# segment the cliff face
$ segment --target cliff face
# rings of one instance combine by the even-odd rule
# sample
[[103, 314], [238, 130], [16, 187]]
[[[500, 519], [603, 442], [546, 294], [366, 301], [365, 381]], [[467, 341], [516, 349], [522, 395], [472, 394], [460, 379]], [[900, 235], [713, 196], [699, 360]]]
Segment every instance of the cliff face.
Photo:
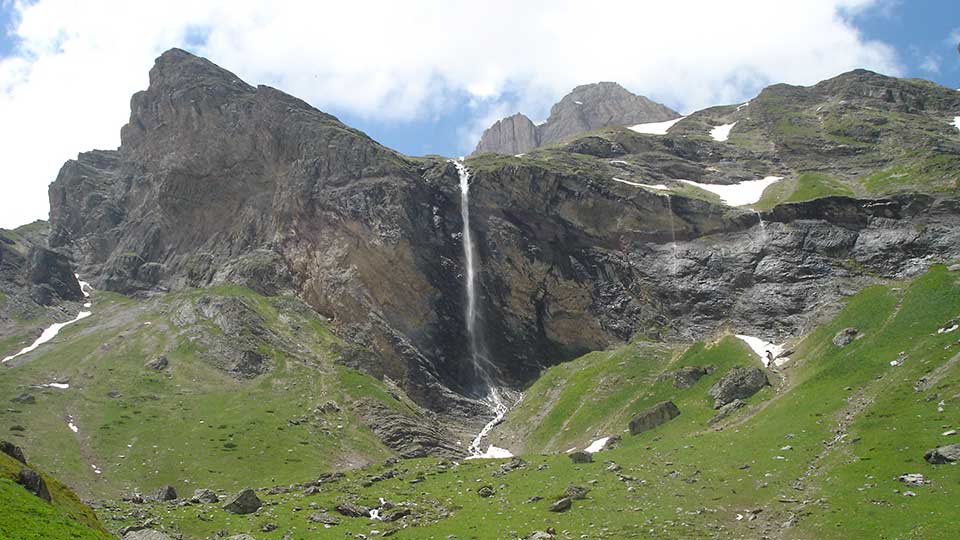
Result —
[[[405, 158], [299, 100], [268, 87], [250, 87], [217, 65], [175, 49], [157, 59], [147, 90], [134, 96], [118, 152], [89, 152], [66, 164], [51, 187], [51, 247], [71, 252], [96, 287], [129, 293], [235, 282], [266, 294], [293, 291], [328, 319], [350, 346], [341, 361], [398, 382], [418, 403], [448, 411], [475, 382], [468, 364], [463, 316], [463, 269], [458, 181], [454, 165], [442, 160]], [[759, 214], [725, 206], [705, 192], [683, 188], [677, 179], [726, 184], [773, 173], [793, 180], [800, 174], [792, 131], [777, 140], [774, 106], [756, 107], [754, 128], [742, 127], [743, 144], [720, 144], [694, 132], [698, 124], [717, 124], [735, 109], [709, 110], [677, 125], [691, 136], [647, 136], [616, 128], [520, 158], [485, 155], [466, 161], [473, 174], [470, 202], [480, 255], [480, 306], [491, 352], [504, 384], [520, 387], [545, 366], [643, 334], [653, 337], [687, 337], [726, 325], [774, 336], [798, 331], [835, 299], [879, 276], [909, 275], [933, 261], [959, 256], [957, 204], [951, 192], [867, 197], [867, 191], [781, 204]], [[562, 126], [593, 129], [597, 117], [632, 123], [668, 119], [676, 114], [660, 108], [641, 113], [628, 106], [587, 105], [598, 84], [555, 106], [551, 131], [561, 138]], [[951, 145], [953, 135], [944, 130], [912, 144]], [[859, 163], [864, 150], [846, 162], [829, 153], [802, 163]], [[670, 184], [672, 191], [657, 191], [622, 182]], [[833, 99], [860, 87], [853, 81], [843, 92], [824, 90]], [[947, 113], [927, 106], [923, 119]], [[578, 115], [578, 100], [591, 112]], [[525, 130], [523, 117], [510, 121]]]
[[552, 107], [550, 117], [543, 123], [537, 126], [525, 116], [519, 113], [498, 121], [484, 132], [473, 154], [488, 152], [510, 155], [525, 153], [543, 145], [560, 141], [577, 134], [609, 126], [627, 126], [641, 123], [665, 121], [680, 117], [678, 113], [643, 96], [635, 95], [614, 82], [601, 82], [577, 87]]

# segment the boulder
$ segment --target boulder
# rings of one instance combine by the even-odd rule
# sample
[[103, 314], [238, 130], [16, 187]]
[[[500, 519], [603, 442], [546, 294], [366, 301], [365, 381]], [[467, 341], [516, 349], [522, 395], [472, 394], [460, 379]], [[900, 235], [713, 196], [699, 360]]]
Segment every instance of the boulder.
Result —
[[727, 418], [734, 412], [744, 407], [746, 404], [742, 399], [736, 399], [735, 400], [721, 407], [715, 416], [711, 418], [708, 422], [709, 425], [713, 425]]
[[334, 509], [339, 513], [347, 517], [368, 517], [371, 511], [366, 507], [349, 502], [344, 502], [337, 505]]
[[35, 404], [37, 399], [31, 394], [27, 393], [23, 393], [11, 399], [11, 402], [19, 404]]
[[190, 500], [194, 503], [199, 503], [208, 504], [215, 503], [219, 502], [219, 498], [216, 493], [211, 490], [207, 489], [198, 489], [194, 491], [194, 492]]
[[26, 464], [26, 460], [21, 448], [7, 441], [0, 441], [0, 452], [4, 453], [20, 462], [25, 465]]
[[167, 368], [169, 364], [167, 357], [163, 355], [161, 355], [156, 358], [146, 363], [144, 367], [151, 370], [157, 371], [161, 371]]
[[332, 515], [325, 512], [314, 512], [307, 517], [307, 520], [311, 522], [331, 526], [335, 526], [340, 524], [340, 519]]
[[591, 489], [581, 486], [573, 485], [569, 485], [564, 492], [564, 496], [573, 500], [584, 500]]
[[674, 386], [679, 389], [685, 389], [693, 386], [704, 376], [712, 373], [716, 370], [714, 366], [688, 366], [677, 370], [674, 374]]
[[858, 328], [849, 327], [842, 330], [835, 335], [832, 341], [835, 346], [840, 347], [844, 347], [856, 339], [859, 333]]
[[132, 531], [125, 534], [122, 538], [124, 540], [172, 540], [172, 538], [168, 535], [159, 531], [151, 529], [142, 529], [140, 530]]
[[567, 497], [563, 497], [555, 502], [550, 506], [549, 511], [554, 512], [562, 512], [566, 511], [570, 509], [572, 505], [572, 500]]
[[407, 516], [411, 515], [412, 511], [408, 508], [399, 508], [381, 517], [383, 522], [394, 522]]
[[22, 485], [30, 492], [47, 502], [51, 502], [51, 496], [43, 478], [38, 472], [25, 468], [20, 470], [18, 477], [17, 482]]
[[534, 531], [528, 538], [528, 540], [553, 540], [555, 537], [547, 532], [541, 531]]
[[637, 435], [654, 428], [680, 415], [680, 411], [676, 405], [671, 401], [666, 401], [657, 404], [652, 407], [637, 414], [632, 418], [629, 424], [629, 428], [631, 435]]
[[931, 464], [946, 464], [960, 461], [960, 444], [952, 444], [935, 448], [928, 451], [924, 454], [924, 459]]
[[577, 451], [569, 454], [570, 459], [575, 463], [580, 464], [593, 462], [592, 454], [584, 451]]
[[711, 387], [708, 393], [715, 400], [714, 408], [718, 409], [737, 399], [744, 399], [750, 397], [769, 384], [766, 374], [757, 367], [736, 367], [727, 372], [718, 382]]
[[177, 492], [173, 486], [168, 485], [160, 488], [155, 492], [151, 498], [154, 500], [163, 502], [164, 501], [171, 501], [177, 499]]
[[228, 537], [227, 536], [227, 540], [257, 540], [252, 536], [248, 534], [237, 534], [239, 535], [235, 535]]
[[479, 488], [477, 492], [478, 495], [483, 498], [487, 498], [493, 496], [495, 493], [494, 489], [490, 486], [484, 486]]
[[262, 506], [262, 502], [251, 488], [245, 488], [228, 500], [222, 508], [228, 512], [236, 514], [249, 514], [257, 511]]

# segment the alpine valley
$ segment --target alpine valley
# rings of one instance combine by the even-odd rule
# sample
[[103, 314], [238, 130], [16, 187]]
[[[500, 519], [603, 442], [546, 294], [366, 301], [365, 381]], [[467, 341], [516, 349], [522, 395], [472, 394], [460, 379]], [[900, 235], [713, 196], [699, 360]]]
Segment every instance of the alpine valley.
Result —
[[911, 539], [960, 537], [960, 91], [927, 82], [855, 70], [808, 87], [771, 85], [749, 101], [682, 115], [609, 81], [577, 87], [539, 125], [520, 113], [493, 124], [468, 158], [403, 156], [292, 96], [266, 86], [254, 87], [205, 59], [174, 48], [156, 59], [147, 89], [134, 95], [118, 149], [86, 151], [64, 165], [49, 188], [50, 219], [0, 233], [0, 538], [285, 540], [323, 538], [477, 539]]

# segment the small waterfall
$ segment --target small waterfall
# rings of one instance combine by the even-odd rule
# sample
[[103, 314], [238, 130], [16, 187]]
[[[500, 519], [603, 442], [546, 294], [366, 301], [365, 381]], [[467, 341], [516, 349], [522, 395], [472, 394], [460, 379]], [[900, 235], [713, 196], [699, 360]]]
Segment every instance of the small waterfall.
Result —
[[756, 216], [761, 230], [761, 235], [760, 237], [761, 243], [765, 243], [767, 238], [766, 230], [766, 226], [761, 214], [758, 210], [753, 210], [753, 212]]
[[469, 202], [470, 172], [461, 159], [452, 161], [458, 171], [461, 196], [461, 215], [463, 224], [462, 241], [466, 271], [465, 281], [466, 303], [464, 315], [467, 333], [469, 354], [477, 379], [482, 385], [487, 394], [483, 401], [494, 415], [493, 419], [484, 426], [468, 447], [472, 457], [479, 457], [491, 454], [496, 448], [491, 446], [485, 453], [481, 448], [482, 441], [496, 425], [502, 421], [508, 409], [501, 390], [496, 386], [496, 368], [489, 359], [479, 323], [479, 317], [477, 305], [476, 277], [477, 273], [477, 254], [470, 225]]

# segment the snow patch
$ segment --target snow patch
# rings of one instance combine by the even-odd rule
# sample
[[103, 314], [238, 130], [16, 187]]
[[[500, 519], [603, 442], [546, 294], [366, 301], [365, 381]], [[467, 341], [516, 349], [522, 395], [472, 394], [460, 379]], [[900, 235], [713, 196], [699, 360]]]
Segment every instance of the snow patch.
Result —
[[592, 442], [589, 446], [584, 449], [585, 452], [593, 454], [600, 451], [604, 449], [610, 437], [603, 437]]
[[746, 181], [735, 184], [728, 185], [710, 184], [704, 184], [687, 180], [679, 180], [685, 183], [718, 195], [724, 203], [730, 206], [739, 206], [753, 204], [760, 200], [765, 189], [771, 185], [781, 180], [783, 177], [775, 176], [768, 176], [762, 179]]
[[614, 165], [628, 165], [630, 164], [626, 161], [620, 160], [612, 160], [607, 163]]
[[768, 368], [772, 359], [775, 366], [782, 366], [789, 358], [780, 358], [780, 356], [785, 350], [785, 345], [776, 345], [757, 337], [738, 334], [734, 336], [745, 342], [760, 359], [764, 366]]
[[633, 182], [613, 177], [612, 180], [618, 182], [633, 186], [646, 188], [658, 190], [669, 190], [670, 188], [663, 184], [659, 184], [653, 185]]
[[[24, 348], [16, 354], [5, 357], [0, 363], [5, 363], [27, 353], [31, 352], [36, 349], [41, 345], [48, 342], [58, 335], [63, 328], [90, 316], [93, 313], [89, 311], [81, 311], [73, 320], [62, 323], [56, 323], [45, 329], [37, 339], [29, 346]], [[79, 275], [75, 274], [82, 293], [85, 298], [89, 298], [92, 287], [86, 282], [79, 279]], [[84, 307], [89, 309], [92, 305], [91, 302], [85, 302]]]
[[638, 125], [629, 126], [629, 129], [638, 133], [658, 135], [665, 135], [672, 126], [684, 118], [684, 116], [676, 119], [660, 122], [637, 124]]
[[941, 334], [950, 333], [957, 330], [960, 326], [960, 325], [956, 324], [951, 325], [953, 326], [938, 329], [938, 334]]
[[574, 101], [575, 104], [579, 105], [583, 105], [584, 104], [580, 101]]
[[497, 447], [493, 445], [489, 445], [487, 450], [483, 453], [469, 456], [465, 459], [498, 459], [511, 458], [515, 456], [507, 449]]
[[748, 106], [749, 106], [750, 102], [751, 101], [748, 101], [740, 105], [736, 108], [736, 111], [739, 111]]
[[75, 433], [76, 433], [80, 432], [78, 427], [74, 422], [74, 418], [71, 416], [67, 416], [67, 424], [69, 429]]
[[720, 142], [724, 142], [728, 140], [729, 135], [732, 129], [736, 125], [737, 121], [729, 124], [725, 124], [712, 128], [710, 134], [712, 138], [716, 141]]
[[45, 388], [70, 389], [70, 385], [66, 383], [60, 383], [54, 382], [52, 383], [48, 383], [40, 385], [40, 387]]
[[960, 116], [956, 116], [958, 117], [955, 117], [952, 123], [952, 125], [956, 127], [959, 131], [960, 129]]

